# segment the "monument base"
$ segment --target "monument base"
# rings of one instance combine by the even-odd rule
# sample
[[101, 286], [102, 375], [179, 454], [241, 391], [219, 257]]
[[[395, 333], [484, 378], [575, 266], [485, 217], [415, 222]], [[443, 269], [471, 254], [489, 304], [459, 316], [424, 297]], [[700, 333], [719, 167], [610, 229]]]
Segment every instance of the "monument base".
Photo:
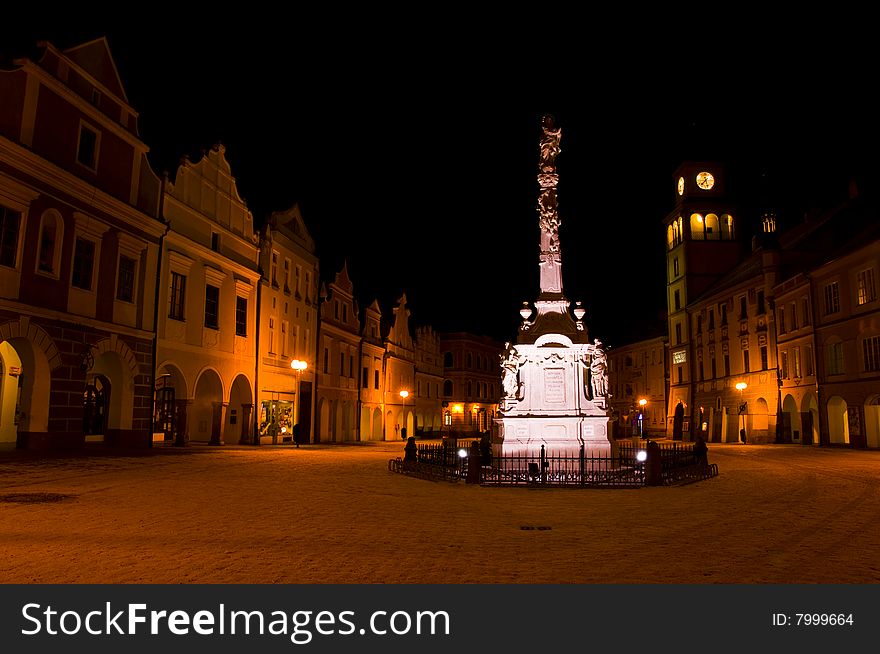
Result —
[[611, 453], [611, 444], [609, 438], [609, 424], [610, 420], [608, 416], [526, 416], [506, 417], [502, 416], [499, 420], [500, 452], [501, 456], [539, 456], [543, 444], [546, 456], [579, 456], [582, 443], [585, 457], [608, 457]]

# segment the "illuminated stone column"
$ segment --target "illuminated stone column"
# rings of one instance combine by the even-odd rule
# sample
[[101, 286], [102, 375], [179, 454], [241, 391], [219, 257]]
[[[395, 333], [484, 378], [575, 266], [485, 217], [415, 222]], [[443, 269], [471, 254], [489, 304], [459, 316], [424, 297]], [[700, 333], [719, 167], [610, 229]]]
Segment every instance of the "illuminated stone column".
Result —
[[220, 445], [224, 444], [223, 435], [223, 428], [226, 411], [229, 403], [221, 402], [213, 402], [212, 426], [211, 437], [209, 444], [214, 445]]
[[241, 427], [241, 434], [239, 442], [241, 444], [252, 444], [251, 435], [251, 417], [253, 408], [253, 404], [241, 404], [241, 418], [242, 422]]
[[183, 399], [179, 399], [174, 403], [176, 404], [175, 427], [176, 431], [175, 438], [175, 446], [185, 446], [189, 439], [187, 414], [188, 416], [188, 406], [192, 404], [192, 400]]

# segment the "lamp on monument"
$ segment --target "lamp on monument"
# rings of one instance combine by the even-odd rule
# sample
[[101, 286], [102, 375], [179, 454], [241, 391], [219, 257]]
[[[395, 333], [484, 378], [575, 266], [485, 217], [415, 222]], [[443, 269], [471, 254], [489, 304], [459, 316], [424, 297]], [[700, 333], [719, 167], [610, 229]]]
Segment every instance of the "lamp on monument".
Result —
[[585, 315], [586, 311], [582, 307], [582, 303], [579, 301], [575, 302], [576, 307], [573, 312], [577, 320], [582, 320]]
[[532, 309], [529, 306], [528, 302], [523, 302], [523, 305], [519, 312], [522, 317], [524, 321], [529, 321], [528, 320], [532, 313]]

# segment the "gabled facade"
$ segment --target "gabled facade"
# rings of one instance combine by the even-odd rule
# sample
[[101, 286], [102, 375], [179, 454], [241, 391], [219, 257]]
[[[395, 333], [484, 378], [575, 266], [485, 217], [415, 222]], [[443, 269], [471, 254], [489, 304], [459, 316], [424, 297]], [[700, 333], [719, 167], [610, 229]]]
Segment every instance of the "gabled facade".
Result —
[[[271, 214], [261, 233], [260, 264], [261, 276], [258, 295], [259, 319], [259, 349], [257, 379], [259, 412], [257, 426], [261, 443], [294, 443], [295, 431], [299, 442], [312, 442], [317, 364], [315, 342], [318, 332], [317, 282], [319, 269], [314, 242], [308, 231], [298, 204], [285, 211]], [[297, 367], [291, 366], [294, 361], [300, 362]]]
[[318, 427], [316, 442], [341, 442], [358, 440], [357, 419], [359, 371], [357, 364], [360, 359], [360, 328], [357, 305], [353, 296], [353, 287], [345, 264], [333, 281], [322, 288], [321, 319], [318, 353], [319, 360], [317, 409]]
[[359, 432], [360, 440], [369, 440], [380, 441], [385, 439], [384, 413], [385, 389], [384, 361], [385, 357], [385, 349], [381, 333], [381, 308], [375, 300], [364, 310], [360, 335], [360, 376], [358, 392]]
[[[385, 440], [396, 440], [409, 436], [415, 436], [414, 398], [415, 378], [415, 347], [409, 327], [410, 310], [406, 306], [406, 297], [405, 292], [398, 301], [398, 306], [393, 309], [393, 319], [384, 338], [385, 352], [384, 388], [385, 420]], [[406, 391], [407, 397], [401, 396], [401, 391]]]
[[0, 447], [73, 448], [88, 442], [145, 446], [150, 443], [153, 375], [154, 315], [158, 253], [165, 227], [159, 218], [161, 184], [146, 160], [148, 149], [137, 134], [137, 113], [129, 104], [105, 38], [63, 51], [43, 41], [40, 60], [18, 59], [13, 69], [0, 71], [0, 355]]
[[222, 144], [209, 149], [197, 163], [184, 158], [174, 181], [166, 180], [163, 213], [170, 228], [163, 247], [158, 307], [158, 421], [166, 440], [180, 443], [190, 441], [216, 444], [253, 442], [256, 335], [256, 291], [259, 280], [257, 240], [253, 230], [253, 216], [239, 195]]

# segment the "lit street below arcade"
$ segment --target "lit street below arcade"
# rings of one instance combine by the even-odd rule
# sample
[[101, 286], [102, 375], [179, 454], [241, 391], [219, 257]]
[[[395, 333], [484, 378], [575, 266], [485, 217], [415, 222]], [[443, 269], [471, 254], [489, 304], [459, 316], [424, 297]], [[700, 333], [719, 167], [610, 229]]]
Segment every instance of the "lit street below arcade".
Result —
[[403, 442], [356, 445], [306, 445], [302, 447], [193, 447], [132, 456], [109, 455], [36, 457], [21, 451], [0, 453], [0, 583], [837, 583], [880, 583], [880, 564], [876, 555], [877, 525], [880, 521], [880, 452], [770, 445], [709, 444], [709, 462], [719, 464], [719, 477], [683, 486], [634, 489], [551, 489], [493, 488], [420, 480], [388, 472], [387, 459], [403, 455]]

